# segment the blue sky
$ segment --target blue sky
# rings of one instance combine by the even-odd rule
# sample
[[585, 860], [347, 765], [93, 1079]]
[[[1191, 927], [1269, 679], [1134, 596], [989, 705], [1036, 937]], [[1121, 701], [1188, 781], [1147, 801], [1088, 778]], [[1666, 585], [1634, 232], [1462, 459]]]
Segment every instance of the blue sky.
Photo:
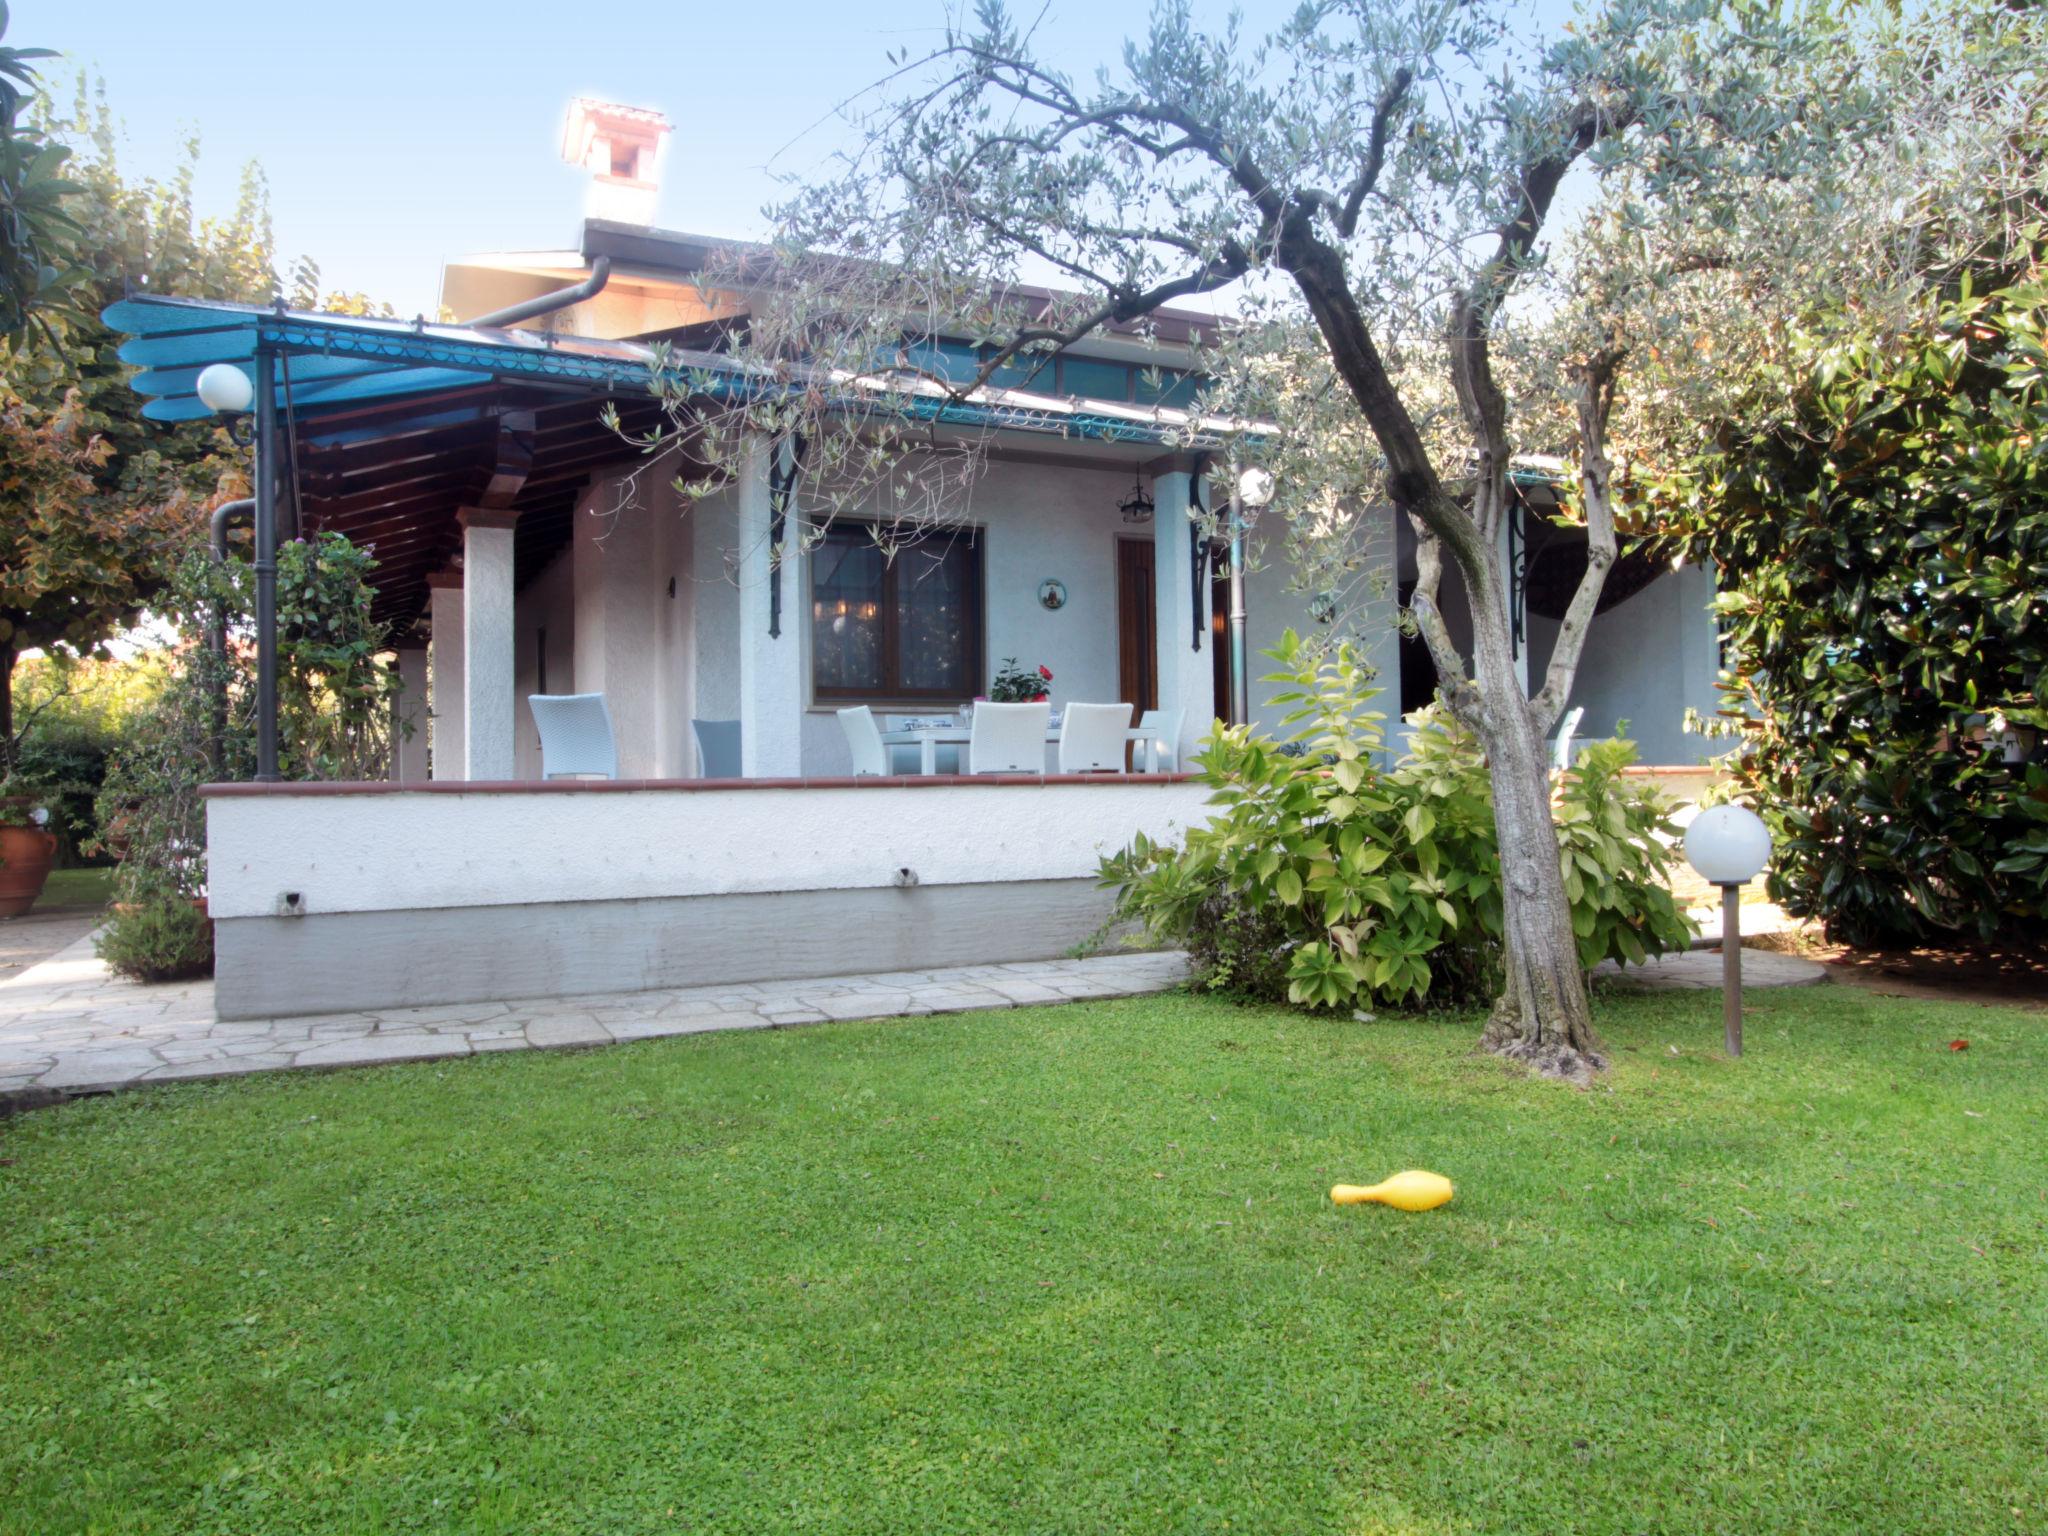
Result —
[[[760, 0], [752, 6], [677, 0], [609, 0], [581, 7], [513, 0], [365, 0], [343, 7], [282, 0], [13, 0], [9, 41], [66, 53], [45, 77], [66, 93], [78, 65], [104, 75], [111, 102], [126, 127], [125, 162], [134, 172], [166, 172], [187, 132], [201, 136], [201, 212], [225, 209], [244, 161], [258, 159], [269, 176], [282, 255], [313, 254], [329, 286], [363, 290], [409, 314], [433, 306], [441, 261], [475, 251], [573, 246], [581, 205], [581, 176], [555, 158], [564, 105], [579, 93], [664, 109], [676, 123], [660, 215], [666, 226], [735, 236], [759, 231], [775, 170], [805, 173], [840, 142], [832, 106], [884, 73], [889, 49], [935, 44], [945, 17], [944, 0]], [[1070, 65], [1112, 58], [1122, 38], [1145, 24], [1148, 0], [1054, 0], [1046, 27]]]
[[[62, 50], [45, 77], [66, 94], [80, 66], [102, 76], [125, 130], [124, 161], [132, 173], [167, 173], [186, 135], [201, 137], [201, 213], [226, 211], [243, 163], [256, 158], [269, 176], [282, 261], [308, 253], [321, 263], [327, 287], [361, 290], [407, 314], [433, 309], [442, 261], [478, 251], [573, 247], [581, 210], [582, 176], [556, 158], [565, 104], [583, 94], [663, 109], [676, 122], [659, 219], [666, 227], [737, 236], [759, 233], [776, 174], [814, 171], [843, 139], [832, 109], [885, 72], [890, 49], [926, 49], [940, 40], [948, 0], [759, 0], [747, 5], [689, 0], [606, 0], [583, 6], [516, 0], [360, 0], [344, 7], [278, 0], [13, 0], [10, 42]], [[1046, 4], [1039, 34], [1047, 53], [1077, 73], [1117, 58], [1121, 40], [1145, 27], [1151, 0], [1016, 0], [1019, 15]], [[1291, 0], [1242, 0], [1253, 35], [1292, 9]], [[1211, 25], [1226, 11], [1220, 0], [1196, 7]], [[1537, 10], [1561, 11], [1563, 0], [1529, 0]]]

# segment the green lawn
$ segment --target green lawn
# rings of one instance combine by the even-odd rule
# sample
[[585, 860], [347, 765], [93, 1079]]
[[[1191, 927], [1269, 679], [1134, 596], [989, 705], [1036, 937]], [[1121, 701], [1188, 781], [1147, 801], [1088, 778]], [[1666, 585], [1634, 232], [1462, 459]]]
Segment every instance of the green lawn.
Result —
[[[1820, 990], [1756, 994], [1744, 1062], [1720, 1059], [1717, 995], [1607, 1002], [1602, 1020], [1620, 1065], [1593, 1093], [1522, 1080], [1467, 1052], [1473, 1021], [1339, 1023], [1186, 998], [718, 1037], [154, 1090], [20, 1116], [0, 1129], [0, 1531], [201, 1533], [1091, 1532], [1960, 1532], [2048, 1530], [2048, 1033], [2040, 1016]], [[1451, 1174], [1457, 1202], [1424, 1217], [1327, 1205], [1326, 1186], [1408, 1166]]]
[[103, 906], [112, 900], [113, 869], [104, 867], [52, 870], [38, 902], [40, 908], [75, 905]]

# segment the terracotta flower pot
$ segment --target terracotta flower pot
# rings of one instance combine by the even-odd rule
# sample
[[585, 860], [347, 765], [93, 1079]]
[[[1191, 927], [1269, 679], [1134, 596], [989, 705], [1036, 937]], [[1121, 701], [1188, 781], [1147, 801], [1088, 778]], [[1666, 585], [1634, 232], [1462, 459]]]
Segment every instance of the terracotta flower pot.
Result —
[[41, 894], [53, 865], [58, 844], [55, 836], [38, 826], [0, 823], [0, 917], [17, 917], [29, 912]]

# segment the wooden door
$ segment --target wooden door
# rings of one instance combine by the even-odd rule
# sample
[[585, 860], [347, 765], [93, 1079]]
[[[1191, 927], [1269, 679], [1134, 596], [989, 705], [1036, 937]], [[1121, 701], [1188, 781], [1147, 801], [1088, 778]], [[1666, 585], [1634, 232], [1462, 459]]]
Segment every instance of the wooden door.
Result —
[[1146, 711], [1158, 708], [1156, 594], [1154, 545], [1150, 539], [1119, 538], [1116, 545], [1120, 699], [1133, 705], [1134, 724]]

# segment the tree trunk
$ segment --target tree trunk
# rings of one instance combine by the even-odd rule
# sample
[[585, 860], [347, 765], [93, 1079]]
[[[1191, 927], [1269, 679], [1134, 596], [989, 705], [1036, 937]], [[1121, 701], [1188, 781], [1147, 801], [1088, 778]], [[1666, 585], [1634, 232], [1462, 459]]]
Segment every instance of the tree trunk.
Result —
[[1497, 575], [1472, 594], [1475, 663], [1482, 713], [1480, 736], [1487, 753], [1503, 892], [1503, 989], [1480, 1041], [1484, 1047], [1548, 1075], [1583, 1084], [1607, 1065], [1606, 1053], [1593, 1027], [1585, 975], [1580, 965], [1559, 858], [1559, 846], [1549, 798], [1549, 765], [1544, 738], [1513, 668], [1504, 595]]
[[15, 760], [15, 733], [12, 688], [12, 673], [18, 656], [12, 637], [0, 643], [0, 777], [12, 771]]

